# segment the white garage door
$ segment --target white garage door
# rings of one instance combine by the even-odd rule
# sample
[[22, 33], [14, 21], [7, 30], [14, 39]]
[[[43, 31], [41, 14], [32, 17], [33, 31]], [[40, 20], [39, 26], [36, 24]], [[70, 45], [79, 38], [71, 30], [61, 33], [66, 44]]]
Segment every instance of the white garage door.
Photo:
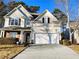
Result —
[[54, 33], [45, 34], [47, 33], [43, 33], [41, 34], [40, 32], [39, 34], [35, 34], [35, 44], [59, 44], [60, 36], [60, 34], [56, 33], [52, 34]]

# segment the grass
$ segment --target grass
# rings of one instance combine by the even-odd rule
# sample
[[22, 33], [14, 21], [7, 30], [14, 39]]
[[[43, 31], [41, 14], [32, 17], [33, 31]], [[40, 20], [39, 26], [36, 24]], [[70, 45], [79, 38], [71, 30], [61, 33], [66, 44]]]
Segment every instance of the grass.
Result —
[[79, 54], [79, 45], [73, 45], [69, 46], [69, 47], [77, 53]]
[[26, 47], [14, 45], [0, 45], [0, 59], [9, 59], [17, 54], [25, 48]]

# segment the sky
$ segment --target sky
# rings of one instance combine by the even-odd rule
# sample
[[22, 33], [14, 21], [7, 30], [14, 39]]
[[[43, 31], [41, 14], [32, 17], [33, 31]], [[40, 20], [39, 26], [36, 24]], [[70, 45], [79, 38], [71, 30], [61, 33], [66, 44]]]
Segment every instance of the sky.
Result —
[[[40, 10], [37, 12], [40, 13], [44, 12], [45, 9], [47, 9], [51, 12], [54, 12], [52, 11], [56, 8], [58, 8], [65, 13], [65, 9], [64, 4], [62, 4], [58, 3], [60, 4], [56, 3], [56, 0], [15, 0], [18, 1], [23, 1], [26, 5], [33, 6], [40, 6]], [[69, 11], [70, 19], [74, 20], [78, 15], [78, 5], [76, 4], [78, 4], [77, 0], [70, 0], [69, 3]], [[7, 0], [4, 1], [6, 2]]]

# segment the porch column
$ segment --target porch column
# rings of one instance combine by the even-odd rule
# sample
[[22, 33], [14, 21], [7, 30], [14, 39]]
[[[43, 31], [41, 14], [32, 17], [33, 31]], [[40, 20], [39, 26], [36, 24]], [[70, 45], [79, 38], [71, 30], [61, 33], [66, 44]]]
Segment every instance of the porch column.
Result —
[[21, 31], [19, 41], [22, 45], [24, 42], [24, 36], [23, 32], [25, 31]]

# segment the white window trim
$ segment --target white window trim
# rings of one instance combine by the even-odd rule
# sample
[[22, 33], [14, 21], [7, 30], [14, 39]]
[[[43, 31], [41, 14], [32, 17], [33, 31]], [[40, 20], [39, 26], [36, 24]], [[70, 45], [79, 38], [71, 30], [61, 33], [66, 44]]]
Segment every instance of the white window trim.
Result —
[[[19, 22], [19, 19], [13, 19], [9, 19], [9, 23], [10, 21], [9, 25], [12, 26], [19, 26]], [[11, 23], [12, 20], [14, 20], [13, 25]], [[18, 23], [17, 25], [15, 24], [16, 20], [18, 21], [17, 23]]]

